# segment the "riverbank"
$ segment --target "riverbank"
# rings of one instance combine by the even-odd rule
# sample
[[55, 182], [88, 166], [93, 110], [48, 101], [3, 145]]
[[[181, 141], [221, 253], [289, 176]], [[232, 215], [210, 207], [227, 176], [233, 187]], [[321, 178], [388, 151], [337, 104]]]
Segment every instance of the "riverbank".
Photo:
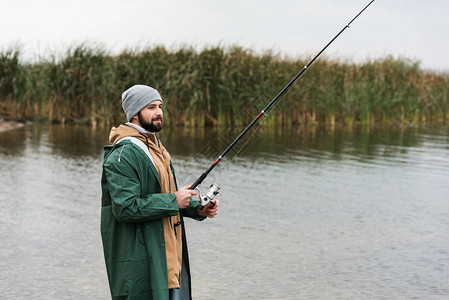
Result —
[[0, 120], [0, 132], [6, 131], [23, 127], [25, 126], [25, 124], [20, 122], [14, 121], [9, 121], [1, 119]]

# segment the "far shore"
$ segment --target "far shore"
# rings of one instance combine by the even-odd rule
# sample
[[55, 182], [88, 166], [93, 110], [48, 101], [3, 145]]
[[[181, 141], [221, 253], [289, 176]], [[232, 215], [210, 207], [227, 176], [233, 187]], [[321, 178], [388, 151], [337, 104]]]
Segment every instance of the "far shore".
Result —
[[23, 127], [25, 126], [25, 124], [20, 122], [14, 121], [4, 120], [0, 119], [0, 132], [6, 131]]

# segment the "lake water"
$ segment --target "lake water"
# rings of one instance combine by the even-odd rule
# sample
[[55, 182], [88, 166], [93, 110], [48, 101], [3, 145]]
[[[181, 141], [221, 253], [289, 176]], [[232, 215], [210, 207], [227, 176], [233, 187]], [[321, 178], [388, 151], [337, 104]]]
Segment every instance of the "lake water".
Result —
[[[214, 180], [221, 186], [220, 213], [215, 219], [202, 222], [187, 220], [186, 227], [191, 259], [193, 292], [194, 299], [449, 299], [449, 127], [435, 127], [404, 129], [363, 129], [341, 130], [292, 128], [277, 132], [256, 132], [253, 138], [241, 152], [231, 151], [202, 185], [206, 188]], [[99, 230], [102, 147], [107, 141], [108, 129], [55, 125], [29, 125], [24, 128], [0, 133], [0, 237], [0, 299], [109, 299], [109, 293]], [[180, 185], [191, 183], [214, 161], [234, 132], [227, 129], [213, 130], [165, 130], [160, 138], [171, 154]]]

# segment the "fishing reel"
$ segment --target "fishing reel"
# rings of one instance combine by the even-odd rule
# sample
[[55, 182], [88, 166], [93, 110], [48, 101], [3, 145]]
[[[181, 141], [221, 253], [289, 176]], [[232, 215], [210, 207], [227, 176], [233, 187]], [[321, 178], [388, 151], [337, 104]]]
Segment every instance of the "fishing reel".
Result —
[[[214, 183], [209, 187], [209, 191], [204, 195], [202, 194], [200, 189], [197, 187], [194, 189], [198, 191], [199, 195], [200, 203], [198, 207], [201, 210], [209, 203], [213, 200], [216, 195], [219, 194], [220, 187], [218, 184]], [[214, 205], [214, 203], [211, 204]]]

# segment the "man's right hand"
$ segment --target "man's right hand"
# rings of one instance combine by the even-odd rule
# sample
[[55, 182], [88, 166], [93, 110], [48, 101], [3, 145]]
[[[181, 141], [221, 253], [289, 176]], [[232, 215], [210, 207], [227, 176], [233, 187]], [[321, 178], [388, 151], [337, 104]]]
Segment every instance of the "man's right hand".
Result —
[[189, 190], [189, 189], [191, 185], [190, 185], [183, 187], [176, 192], [175, 191], [176, 199], [177, 203], [179, 208], [182, 209], [188, 206], [190, 202], [190, 201], [194, 195], [197, 195], [197, 191], [195, 190]]

